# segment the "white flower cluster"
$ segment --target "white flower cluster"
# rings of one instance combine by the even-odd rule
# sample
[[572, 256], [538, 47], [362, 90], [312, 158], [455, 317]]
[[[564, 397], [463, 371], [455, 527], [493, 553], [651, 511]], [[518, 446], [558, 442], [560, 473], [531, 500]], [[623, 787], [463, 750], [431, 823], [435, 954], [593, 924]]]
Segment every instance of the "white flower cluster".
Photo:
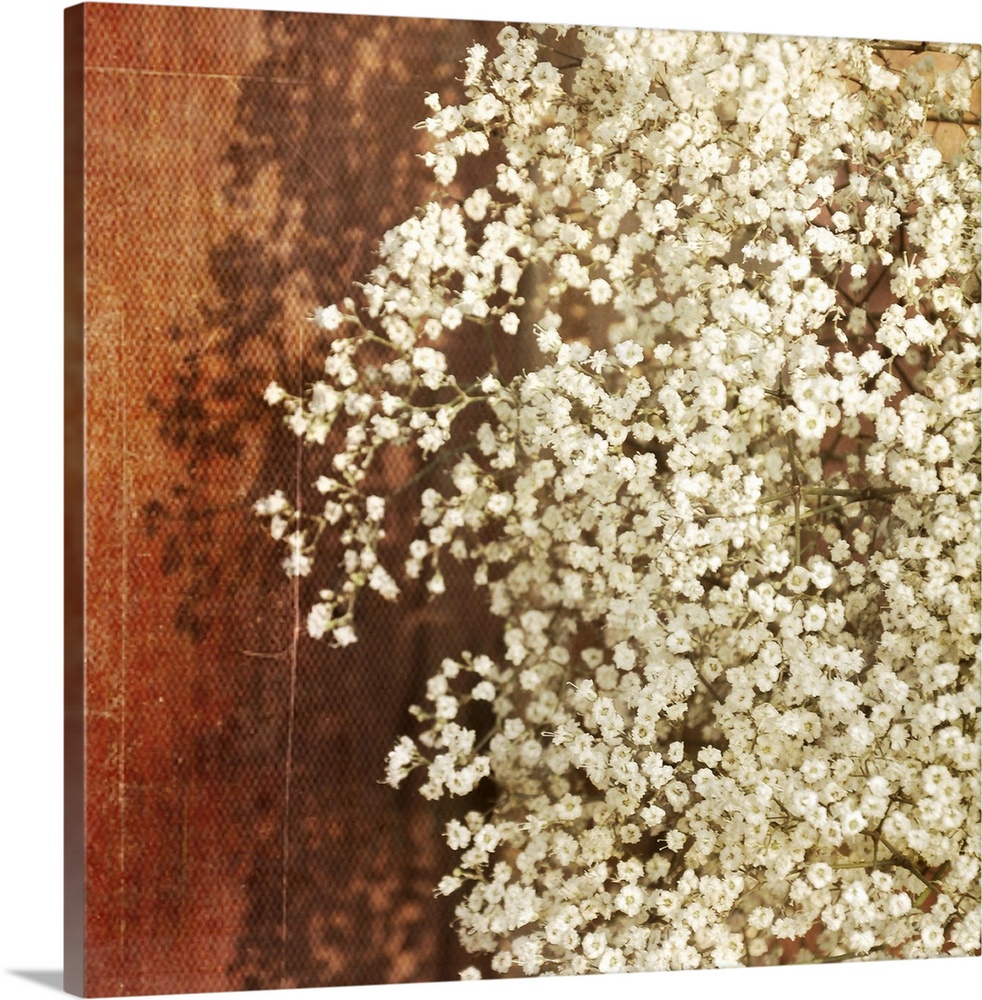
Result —
[[[798, 960], [974, 954], [980, 950], [979, 385], [979, 48], [948, 46], [918, 54], [864, 42], [617, 30], [503, 28], [497, 53], [471, 48], [459, 107], [429, 97], [430, 165], [444, 193], [386, 236], [362, 297], [315, 313], [332, 338], [324, 379], [299, 398], [271, 385], [266, 395], [307, 443], [332, 447], [334, 477], [318, 480], [325, 507], [301, 518], [280, 492], [256, 504], [287, 548], [286, 571], [306, 575], [317, 535], [329, 528], [342, 543], [341, 581], [309, 612], [310, 635], [355, 640], [354, 599], [366, 587], [395, 600], [403, 573], [441, 593], [446, 559], [468, 565], [501, 625], [500, 646], [442, 661], [428, 683], [418, 739], [401, 738], [387, 762], [390, 785], [421, 768], [423, 796], [464, 795], [490, 779], [496, 792], [491, 813], [466, 812], [445, 829], [460, 862], [438, 891], [456, 894], [459, 937], [497, 972], [572, 973], [771, 963], [790, 947]], [[383, 455], [415, 446], [433, 480], [421, 491], [418, 529], [399, 570], [379, 560], [388, 500], [368, 487]], [[453, 188], [459, 159], [494, 158], [495, 185], [459, 195]], [[487, 347], [486, 371], [459, 381], [447, 346], [461, 337]], [[514, 337], [540, 359], [516, 375], [498, 358]], [[472, 701], [492, 707], [492, 729], [479, 733], [465, 724]], [[956, 134], [959, 150], [940, 150], [936, 129]]]

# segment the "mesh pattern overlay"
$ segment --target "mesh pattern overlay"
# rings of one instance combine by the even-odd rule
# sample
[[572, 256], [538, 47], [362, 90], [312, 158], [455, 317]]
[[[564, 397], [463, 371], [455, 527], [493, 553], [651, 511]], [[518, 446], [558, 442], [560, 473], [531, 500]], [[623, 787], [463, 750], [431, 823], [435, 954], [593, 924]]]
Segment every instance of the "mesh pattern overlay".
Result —
[[372, 267], [375, 241], [427, 197], [431, 183], [416, 155], [426, 91], [452, 92], [468, 45], [494, 36], [494, 24], [91, 3], [85, 7], [86, 397], [86, 994], [116, 995], [451, 979], [467, 961], [457, 948], [447, 904], [432, 895], [442, 870], [439, 811], [408, 789], [397, 792], [379, 784], [387, 754], [435, 656], [489, 643], [485, 613], [460, 586], [452, 604], [418, 602], [407, 611], [367, 603], [360, 644], [341, 654], [295, 633], [298, 610], [308, 607], [315, 582], [289, 582], [250, 504], [275, 487], [312, 482], [318, 470], [260, 398], [271, 378], [295, 390], [315, 373], [324, 349], [306, 315], [342, 295]]

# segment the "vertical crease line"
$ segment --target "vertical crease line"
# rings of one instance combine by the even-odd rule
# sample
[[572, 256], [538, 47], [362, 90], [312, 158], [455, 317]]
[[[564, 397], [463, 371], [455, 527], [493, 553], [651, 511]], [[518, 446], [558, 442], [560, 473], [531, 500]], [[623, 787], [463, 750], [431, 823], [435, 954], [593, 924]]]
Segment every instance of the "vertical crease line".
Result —
[[[128, 575], [129, 487], [127, 476], [127, 460], [128, 456], [125, 363], [125, 328], [117, 314], [118, 332], [117, 350], [118, 382], [120, 394], [121, 517], [122, 521], [121, 540], [121, 592], [119, 690], [119, 760], [117, 769], [119, 830], [119, 895], [118, 944], [120, 960], [118, 968], [123, 969], [123, 957], [126, 953], [126, 816], [127, 690], [127, 632], [129, 581]], [[126, 988], [125, 980], [119, 986]]]
[[[288, 961], [288, 911], [290, 844], [291, 798], [293, 767], [293, 752], [299, 643], [301, 622], [300, 609], [300, 575], [296, 571], [293, 576], [293, 626], [291, 644], [284, 778], [284, 804], [282, 854], [281, 910], [281, 984], [286, 986]], [[300, 521], [302, 510], [301, 481], [302, 467], [302, 438], [297, 435], [295, 457], [295, 507], [297, 518], [297, 530], [300, 530]], [[299, 337], [298, 358], [298, 396], [303, 397], [303, 330], [301, 325]]]

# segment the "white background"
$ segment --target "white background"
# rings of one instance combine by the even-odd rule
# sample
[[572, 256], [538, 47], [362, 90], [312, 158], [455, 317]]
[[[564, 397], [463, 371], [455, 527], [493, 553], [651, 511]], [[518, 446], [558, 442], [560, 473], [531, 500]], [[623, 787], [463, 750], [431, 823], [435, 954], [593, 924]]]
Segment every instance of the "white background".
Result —
[[[55, 996], [50, 984], [62, 967], [61, 648], [62, 231], [62, 4], [46, 0], [16, 0], [4, 9], [2, 28], [3, 117], [0, 121], [0, 145], [5, 203], [0, 218], [2, 377], [2, 453], [0, 485], [0, 577], [3, 769], [0, 856], [0, 996], [14, 1000]], [[499, 0], [499, 4], [406, 0], [402, 3], [252, 2], [231, 3], [212, 0], [203, 6], [586, 23], [635, 24], [656, 27], [982, 42], [979, 14], [954, 17], [955, 4], [889, 2], [753, 5], [726, 2], [666, 3], [662, 11], [617, 0], [600, 3]], [[333, 1000], [392, 998], [581, 998], [615, 992], [626, 999], [661, 993], [687, 997], [821, 998], [891, 996], [919, 1000], [940, 993], [960, 999], [974, 995], [982, 978], [982, 959], [961, 959], [761, 971], [705, 972], [492, 983], [346, 988], [331, 991], [287, 991], [283, 998], [318, 995]], [[217, 994], [213, 997], [246, 998], [250, 994]]]

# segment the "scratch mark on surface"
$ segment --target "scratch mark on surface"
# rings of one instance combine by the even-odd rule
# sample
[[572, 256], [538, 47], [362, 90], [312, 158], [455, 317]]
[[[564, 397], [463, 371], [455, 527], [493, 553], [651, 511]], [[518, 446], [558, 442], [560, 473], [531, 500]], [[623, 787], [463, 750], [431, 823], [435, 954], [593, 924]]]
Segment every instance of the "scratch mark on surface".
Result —
[[[281, 977], [282, 985], [287, 985], [288, 913], [290, 846], [290, 816], [296, 693], [297, 684], [298, 654], [301, 626], [300, 599], [300, 574], [293, 575], [293, 629], [290, 651], [290, 668], [286, 742], [282, 861], [281, 912]], [[301, 480], [303, 447], [302, 439], [298, 436], [296, 440], [295, 481], [295, 506], [298, 529], [300, 523], [302, 508]], [[298, 357], [298, 396], [303, 397], [303, 325], [298, 327], [299, 344]]]
[[127, 432], [126, 381], [122, 376], [125, 366], [125, 324], [117, 312], [116, 323], [118, 328], [117, 371], [120, 388], [121, 486], [121, 563], [120, 602], [121, 610], [120, 633], [120, 731], [118, 772], [119, 822], [119, 892], [118, 896], [119, 916], [118, 940], [120, 960], [125, 955], [126, 925], [126, 784], [127, 720], [127, 629], [129, 586], [128, 566], [129, 548], [129, 484], [127, 480]]
[[309, 80], [301, 78], [282, 78], [244, 74], [211, 73], [187, 71], [155, 70], [139, 67], [101, 66], [91, 66], [86, 66], [86, 72], [91, 71], [105, 73], [128, 74], [143, 76], [150, 76], [193, 79], [238, 80], [288, 85], [309, 83]]

